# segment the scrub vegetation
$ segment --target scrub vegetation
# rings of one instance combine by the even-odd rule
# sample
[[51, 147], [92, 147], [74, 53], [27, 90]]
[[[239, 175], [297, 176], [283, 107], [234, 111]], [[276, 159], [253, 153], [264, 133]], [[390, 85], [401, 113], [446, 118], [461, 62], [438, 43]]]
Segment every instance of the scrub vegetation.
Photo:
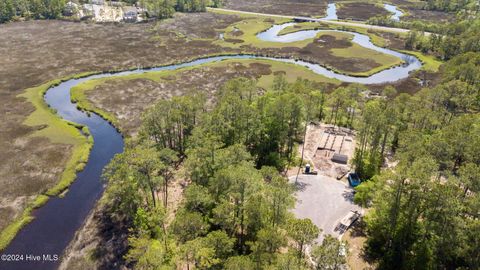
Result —
[[[30, 126], [45, 126], [29, 136], [47, 137], [53, 143], [72, 145], [72, 153], [70, 158], [66, 165], [59, 182], [53, 187], [47, 190], [46, 194], [50, 196], [54, 196], [59, 194], [67, 188], [75, 179], [77, 172], [82, 170], [87, 162], [90, 149], [93, 145], [93, 138], [89, 135], [88, 128], [74, 124], [64, 120], [57, 116], [53, 110], [48, 107], [43, 99], [45, 92], [51, 87], [65, 80], [58, 80], [47, 83], [40, 86], [28, 89], [21, 96], [27, 98], [37, 109], [25, 120], [24, 124]], [[78, 77], [85, 75], [78, 75]], [[64, 79], [68, 80], [69, 78]]]

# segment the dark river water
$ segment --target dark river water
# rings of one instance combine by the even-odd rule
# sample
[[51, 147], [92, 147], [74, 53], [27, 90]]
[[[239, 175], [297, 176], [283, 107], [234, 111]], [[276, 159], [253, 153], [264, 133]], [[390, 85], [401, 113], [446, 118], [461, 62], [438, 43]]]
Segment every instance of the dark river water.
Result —
[[[23, 255], [23, 261], [11, 262], [0, 261], [0, 269], [24, 269], [29, 270], [56, 269], [60, 262], [54, 258], [60, 257], [67, 246], [88, 215], [103, 192], [103, 185], [101, 179], [102, 171], [115, 154], [122, 152], [124, 144], [121, 134], [109, 123], [94, 113], [89, 115], [77, 109], [70, 99], [70, 89], [74, 86], [92, 79], [164, 70], [172, 70], [190, 66], [196, 66], [207, 63], [230, 59], [269, 59], [275, 61], [293, 63], [308, 68], [321, 75], [347, 82], [356, 82], [365, 84], [390, 82], [406, 78], [409, 72], [422, 66], [417, 58], [379, 47], [372, 44], [367, 36], [355, 33], [351, 33], [354, 37], [353, 41], [365, 47], [396, 56], [405, 60], [405, 65], [382, 71], [369, 77], [356, 77], [338, 74], [319, 65], [290, 59], [261, 57], [250, 55], [219, 56], [201, 59], [186, 63], [149, 69], [142, 69], [117, 73], [108, 73], [69, 80], [49, 89], [45, 96], [45, 102], [58, 111], [58, 115], [67, 120], [87, 126], [94, 139], [94, 144], [89, 159], [84, 170], [78, 173], [77, 178], [63, 198], [52, 197], [47, 204], [33, 212], [35, 219], [21, 230], [12, 242], [2, 254], [14, 254]], [[273, 42], [289, 42], [313, 37], [321, 30], [309, 31], [303, 31], [279, 37], [277, 33], [292, 23], [276, 26], [259, 35], [260, 39]]]

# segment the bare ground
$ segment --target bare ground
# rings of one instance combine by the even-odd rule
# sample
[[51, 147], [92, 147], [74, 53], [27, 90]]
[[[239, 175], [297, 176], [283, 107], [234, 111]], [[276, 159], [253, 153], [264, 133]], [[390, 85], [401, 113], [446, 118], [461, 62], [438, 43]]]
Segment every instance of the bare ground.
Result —
[[[353, 158], [355, 147], [355, 136], [353, 132], [347, 129], [335, 127], [333, 125], [319, 124], [312, 124], [308, 126], [307, 130], [304, 153], [305, 160], [308, 161], [315, 171], [322, 175], [340, 179], [350, 170], [349, 164], [341, 164], [330, 161], [334, 153], [347, 155], [349, 159]], [[300, 152], [303, 146], [299, 146], [299, 150]]]
[[367, 270], [376, 269], [369, 261], [364, 255], [363, 250], [364, 245], [367, 238], [364, 232], [365, 228], [365, 224], [361, 218], [352, 225], [343, 236], [342, 239], [348, 242], [349, 246], [349, 251], [347, 259], [347, 263], [351, 270]]

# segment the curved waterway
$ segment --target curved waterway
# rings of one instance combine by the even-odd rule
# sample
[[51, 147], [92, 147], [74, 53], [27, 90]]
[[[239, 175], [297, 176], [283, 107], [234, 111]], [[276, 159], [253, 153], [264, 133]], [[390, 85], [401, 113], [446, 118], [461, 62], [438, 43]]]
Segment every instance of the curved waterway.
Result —
[[[421, 63], [414, 57], [409, 56], [373, 45], [367, 36], [355, 33], [347, 32], [354, 35], [353, 41], [363, 46], [381, 52], [400, 57], [406, 61], [405, 65], [380, 72], [369, 77], [356, 77], [339, 74], [316, 64], [284, 58], [261, 57], [253, 55], [236, 55], [211, 57], [180, 64], [148, 69], [141, 69], [116, 73], [107, 73], [76, 79], [71, 79], [49, 89], [45, 96], [45, 102], [56, 111], [58, 115], [67, 120], [87, 126], [94, 139], [94, 144], [84, 170], [77, 174], [77, 178], [63, 198], [51, 197], [47, 204], [33, 212], [35, 219], [21, 230], [2, 254], [23, 254], [23, 260], [15, 262], [0, 261], [0, 269], [57, 269], [60, 260], [54, 260], [61, 256], [76, 232], [81, 226], [103, 191], [103, 185], [101, 181], [102, 171], [115, 154], [122, 152], [124, 144], [121, 134], [109, 123], [94, 113], [88, 114], [77, 109], [76, 104], [72, 103], [70, 97], [70, 89], [79, 84], [94, 79], [165, 70], [174, 70], [186, 67], [197, 66], [208, 63], [231, 59], [267, 59], [275, 61], [290, 63], [306, 67], [319, 74], [346, 82], [353, 82], [366, 84], [391, 82], [408, 77], [408, 72], [420, 67]], [[278, 42], [304, 40], [323, 30], [303, 31], [283, 36], [278, 36], [279, 31], [293, 24], [286, 24], [279, 26], [274, 26], [258, 36], [263, 40]]]
[[330, 3], [327, 5], [326, 16], [321, 19], [328, 20], [337, 20], [338, 18], [336, 10], [336, 4], [334, 3]]
[[353, 36], [352, 42], [366, 48], [397, 57], [403, 60], [404, 64], [381, 71], [368, 77], [358, 77], [341, 74], [335, 72], [317, 64], [310, 63], [303, 61], [290, 61], [302, 66], [306, 67], [318, 74], [345, 82], [367, 84], [375, 84], [392, 82], [409, 77], [409, 72], [419, 69], [422, 64], [416, 57], [385, 48], [379, 47], [372, 43], [369, 36], [354, 32], [335, 30], [303, 30], [282, 35], [278, 35], [281, 31], [288, 27], [294, 26], [297, 23], [286, 23], [279, 25], [275, 25], [265, 31], [258, 34], [257, 37], [261, 40], [269, 42], [276, 42], [287, 43], [315, 38], [319, 32], [340, 32], [349, 34]]
[[395, 5], [388, 4], [384, 4], [384, 8], [388, 11], [392, 13], [393, 13], [390, 18], [395, 21], [400, 21], [400, 17], [403, 16], [403, 12], [398, 9]]

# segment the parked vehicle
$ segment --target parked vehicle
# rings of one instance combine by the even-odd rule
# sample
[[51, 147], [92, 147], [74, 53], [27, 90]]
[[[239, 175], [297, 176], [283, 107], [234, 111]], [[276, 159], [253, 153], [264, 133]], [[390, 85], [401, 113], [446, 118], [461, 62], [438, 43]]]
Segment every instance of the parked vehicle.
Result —
[[357, 175], [359, 174], [354, 173], [350, 173], [348, 176], [348, 181], [350, 185], [350, 186], [354, 187], [358, 186], [361, 182], [361, 180], [359, 176]]

